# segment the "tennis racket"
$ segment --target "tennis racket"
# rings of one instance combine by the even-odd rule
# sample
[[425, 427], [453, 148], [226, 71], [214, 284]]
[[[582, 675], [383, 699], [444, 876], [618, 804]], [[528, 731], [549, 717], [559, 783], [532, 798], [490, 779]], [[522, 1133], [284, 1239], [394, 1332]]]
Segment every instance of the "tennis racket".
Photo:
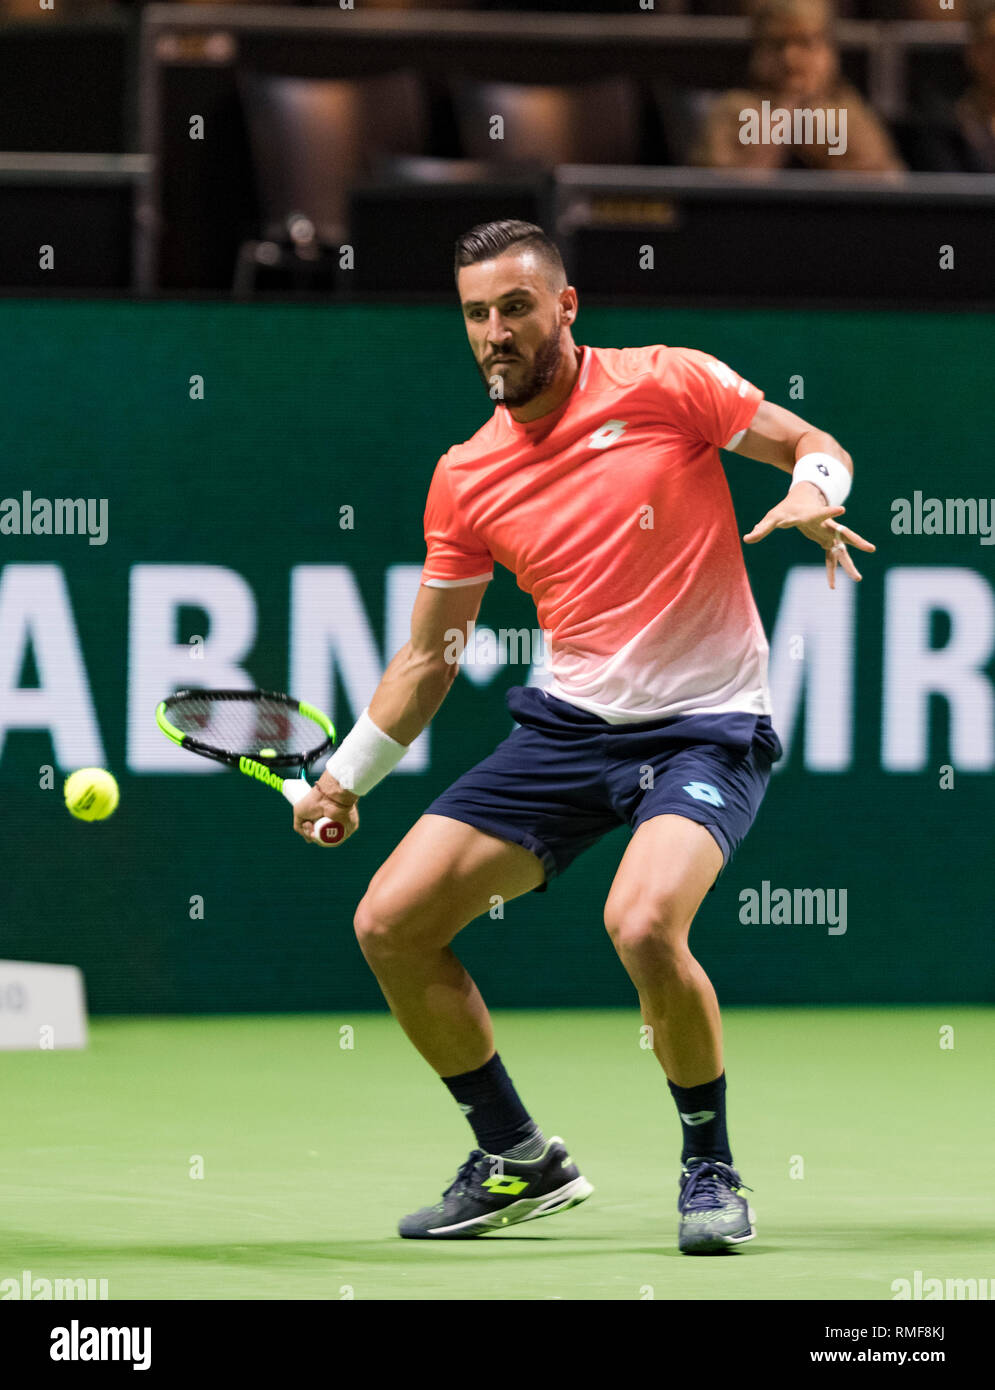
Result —
[[[280, 693], [256, 690], [197, 690], [182, 690], [160, 702], [156, 709], [157, 724], [167, 738], [188, 751], [237, 767], [243, 774], [278, 790], [290, 803], [296, 803], [312, 789], [306, 775], [313, 764], [333, 747], [336, 733], [328, 717], [312, 706]], [[326, 844], [335, 844], [345, 836], [343, 825], [325, 816], [314, 823], [312, 838]]]

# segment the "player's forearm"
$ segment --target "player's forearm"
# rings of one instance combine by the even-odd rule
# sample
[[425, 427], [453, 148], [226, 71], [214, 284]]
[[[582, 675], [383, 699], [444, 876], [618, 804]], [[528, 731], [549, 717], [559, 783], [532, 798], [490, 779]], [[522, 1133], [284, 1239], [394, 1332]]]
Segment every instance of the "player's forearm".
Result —
[[391, 661], [369, 704], [369, 716], [380, 729], [396, 741], [407, 746], [424, 730], [439, 709], [458, 672], [458, 664], [447, 664], [443, 659], [421, 657], [407, 642]]
[[[840, 443], [824, 430], [808, 429], [795, 436], [788, 435], [781, 439], [763, 439], [762, 448], [750, 449], [750, 455], [754, 460], [762, 454], [764, 463], [773, 463], [775, 468], [781, 468], [782, 473], [792, 473], [795, 464], [809, 453], [827, 453], [834, 459], [838, 459], [853, 478], [853, 459]], [[749, 447], [743, 441], [743, 452]]]
[[[456, 664], [449, 665], [440, 660], [421, 657], [407, 643], [390, 662], [368, 706], [367, 717], [380, 732], [404, 747], [410, 745], [429, 723], [441, 705], [459, 670]], [[356, 793], [345, 789], [331, 773], [326, 770], [317, 786], [324, 793], [341, 804], [352, 805], [357, 799]]]

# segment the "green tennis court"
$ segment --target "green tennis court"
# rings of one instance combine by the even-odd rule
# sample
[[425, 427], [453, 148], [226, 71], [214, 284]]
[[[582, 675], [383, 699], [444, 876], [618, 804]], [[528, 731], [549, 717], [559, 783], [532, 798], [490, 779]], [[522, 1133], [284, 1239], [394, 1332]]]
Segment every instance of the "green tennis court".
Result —
[[474, 1142], [444, 1087], [386, 1013], [95, 1020], [86, 1052], [9, 1053], [1, 1059], [4, 1123], [0, 1134], [1, 1278], [106, 1279], [109, 1299], [818, 1299], [892, 1300], [894, 1280], [956, 1280], [988, 1297], [993, 1205], [985, 1172], [995, 1133], [986, 1091], [995, 1030], [992, 1012], [968, 1007], [727, 1010], [724, 1014], [732, 1151], [757, 1213], [757, 1239], [731, 1255], [693, 1259], [676, 1251], [676, 1198], [681, 1132], [654, 1054], [641, 1049], [637, 1010], [495, 1011], [497, 1045], [523, 1099], [547, 1134], [560, 1134], [596, 1190], [591, 1200], [568, 1212], [475, 1241], [401, 1241], [394, 1230], [400, 1215], [437, 1199]]

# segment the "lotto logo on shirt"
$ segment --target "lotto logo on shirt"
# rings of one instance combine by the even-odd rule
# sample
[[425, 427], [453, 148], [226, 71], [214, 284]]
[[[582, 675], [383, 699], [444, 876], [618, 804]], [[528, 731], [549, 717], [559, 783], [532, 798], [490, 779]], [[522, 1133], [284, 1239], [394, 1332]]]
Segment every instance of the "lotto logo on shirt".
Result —
[[591, 435], [588, 441], [588, 446], [593, 448], [604, 449], [621, 438], [625, 430], [627, 422], [618, 420], [609, 420]]

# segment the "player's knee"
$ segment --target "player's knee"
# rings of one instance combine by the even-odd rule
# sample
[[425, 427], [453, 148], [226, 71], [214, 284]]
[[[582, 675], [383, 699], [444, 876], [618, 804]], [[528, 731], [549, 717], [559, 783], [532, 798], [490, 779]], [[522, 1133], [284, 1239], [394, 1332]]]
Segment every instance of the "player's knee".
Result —
[[371, 885], [357, 907], [354, 917], [354, 931], [365, 956], [384, 954], [420, 947], [432, 933], [424, 913], [404, 893], [385, 885]]
[[391, 943], [398, 939], [403, 922], [396, 913], [389, 910], [382, 894], [368, 890], [358, 905], [354, 917], [353, 925], [357, 939], [364, 954], [373, 953], [390, 947]]
[[688, 923], [685, 910], [677, 897], [672, 898], [664, 896], [652, 904], [641, 902], [630, 906], [606, 907], [605, 926], [616, 950], [621, 954], [643, 955], [650, 954], [663, 966], [670, 959], [676, 965], [687, 952], [687, 935]]

